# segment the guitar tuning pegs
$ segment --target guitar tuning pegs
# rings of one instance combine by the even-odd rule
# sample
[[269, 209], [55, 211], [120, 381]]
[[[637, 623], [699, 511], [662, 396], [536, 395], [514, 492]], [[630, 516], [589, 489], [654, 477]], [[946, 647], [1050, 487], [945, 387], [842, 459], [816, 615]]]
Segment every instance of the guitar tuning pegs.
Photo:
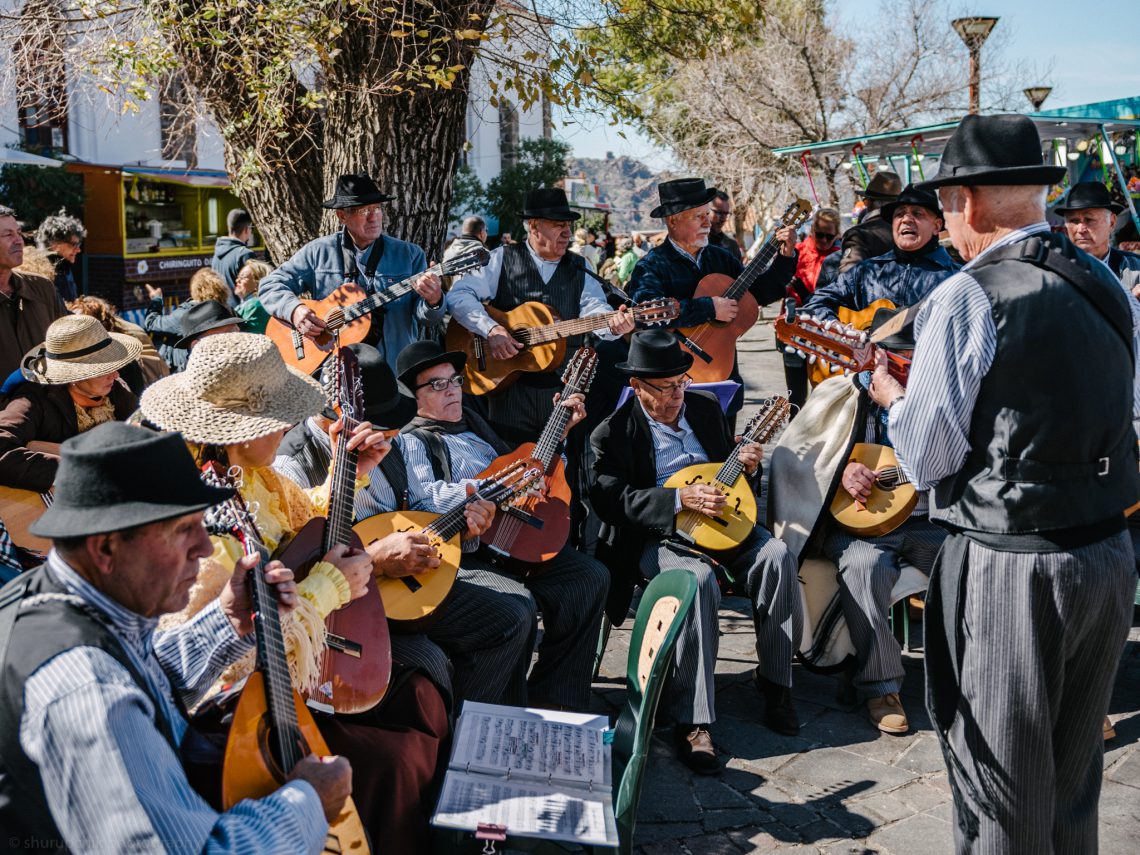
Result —
[[810, 354], [807, 358], [808, 364], [814, 365], [817, 362], [818, 358], [816, 354]]

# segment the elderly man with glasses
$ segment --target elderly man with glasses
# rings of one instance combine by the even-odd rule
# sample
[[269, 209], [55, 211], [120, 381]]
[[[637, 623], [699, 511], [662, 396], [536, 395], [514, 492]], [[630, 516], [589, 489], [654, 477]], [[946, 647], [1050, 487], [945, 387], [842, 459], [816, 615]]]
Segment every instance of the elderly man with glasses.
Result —
[[[799, 732], [799, 721], [791, 699], [792, 657], [803, 627], [795, 560], [785, 545], [761, 524], [751, 534], [736, 550], [709, 555], [677, 535], [675, 517], [683, 508], [712, 517], [725, 507], [726, 497], [711, 485], [695, 483], [677, 490], [663, 486], [672, 475], [691, 464], [725, 461], [735, 446], [732, 430], [715, 397], [705, 392], [689, 391], [692, 356], [682, 351], [673, 334], [661, 329], [634, 334], [627, 361], [616, 366], [628, 377], [634, 394], [595, 430], [590, 439], [595, 457], [592, 503], [604, 524], [597, 555], [610, 566], [613, 577], [607, 610], [615, 625], [625, 619], [634, 586], [666, 569], [681, 567], [695, 575], [699, 583], [697, 600], [676, 646], [676, 671], [663, 704], [676, 722], [675, 739], [679, 759], [699, 774], [716, 774], [721, 766], [707, 726], [715, 720], [714, 676], [718, 645], [719, 575], [745, 588], [751, 602], [757, 640], [756, 687], [765, 703], [764, 724], [788, 736]], [[760, 490], [762, 450], [757, 443], [744, 443], [737, 454], [753, 490]]]
[[[301, 293], [308, 292], [312, 299], [323, 299], [348, 281], [358, 285], [368, 294], [376, 293], [427, 269], [426, 256], [419, 246], [383, 234], [383, 213], [380, 204], [395, 198], [381, 192], [369, 175], [340, 175], [333, 196], [321, 205], [334, 211], [342, 229], [306, 244], [291, 258], [261, 280], [257, 293], [266, 312], [295, 327], [302, 335], [317, 340], [326, 328], [315, 312], [300, 302]], [[425, 329], [441, 324], [445, 313], [440, 276], [432, 274], [420, 277], [411, 291], [371, 315], [372, 326], [366, 342], [376, 347], [389, 365], [394, 365], [396, 357], [407, 346], [423, 337]]]

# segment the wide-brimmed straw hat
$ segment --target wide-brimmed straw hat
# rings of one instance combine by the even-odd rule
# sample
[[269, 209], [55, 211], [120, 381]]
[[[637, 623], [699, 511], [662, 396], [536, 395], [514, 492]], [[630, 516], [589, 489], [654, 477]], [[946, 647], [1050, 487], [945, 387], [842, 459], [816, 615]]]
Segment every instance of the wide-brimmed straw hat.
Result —
[[325, 404], [320, 384], [296, 369], [286, 366], [272, 341], [265, 336], [246, 333], [223, 333], [204, 338], [192, 351], [185, 370], [156, 382], [143, 392], [139, 405], [144, 418], [163, 429], [181, 432], [187, 440], [203, 444], [225, 445], [251, 441], [292, 426], [320, 412]]
[[52, 322], [46, 332], [44, 343], [34, 348], [25, 355], [21, 363], [21, 372], [26, 379], [45, 385], [61, 385], [90, 379], [108, 374], [121, 368], [138, 358], [142, 350], [141, 343], [129, 335], [107, 332], [96, 317], [85, 315], [67, 315]]

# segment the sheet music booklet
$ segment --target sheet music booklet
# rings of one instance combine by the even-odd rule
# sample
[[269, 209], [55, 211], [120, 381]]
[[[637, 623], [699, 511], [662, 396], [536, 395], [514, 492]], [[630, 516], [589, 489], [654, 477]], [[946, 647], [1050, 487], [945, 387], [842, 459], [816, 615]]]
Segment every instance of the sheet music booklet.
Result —
[[498, 829], [508, 835], [617, 847], [618, 839], [612, 801], [611, 736], [608, 719], [604, 716], [466, 702], [457, 721], [452, 756], [432, 823], [437, 826], [475, 832]]

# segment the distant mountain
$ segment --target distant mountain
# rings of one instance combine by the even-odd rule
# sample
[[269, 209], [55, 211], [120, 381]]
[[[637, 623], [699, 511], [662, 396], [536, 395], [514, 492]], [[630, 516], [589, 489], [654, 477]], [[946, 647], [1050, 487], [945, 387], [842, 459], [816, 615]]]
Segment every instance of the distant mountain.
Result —
[[643, 163], [632, 158], [622, 157], [594, 158], [567, 158], [568, 177], [584, 176], [588, 181], [599, 186], [600, 200], [608, 203], [614, 208], [610, 220], [612, 233], [634, 231], [660, 228], [663, 222], [649, 218], [649, 213], [657, 203], [657, 186], [659, 182], [676, 177], [668, 171], [656, 173]]

